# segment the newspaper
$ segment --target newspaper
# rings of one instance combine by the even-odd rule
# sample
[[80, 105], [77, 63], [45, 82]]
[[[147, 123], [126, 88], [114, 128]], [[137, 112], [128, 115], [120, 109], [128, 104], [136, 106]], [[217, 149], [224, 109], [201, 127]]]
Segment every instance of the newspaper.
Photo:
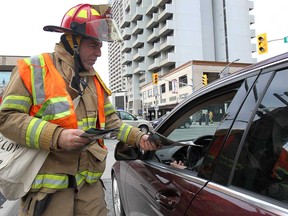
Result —
[[110, 129], [104, 129], [90, 128], [90, 129], [85, 131], [84, 133], [79, 136], [82, 137], [86, 137], [90, 139], [90, 140], [105, 139], [116, 139], [116, 137], [111, 135], [113, 131], [114, 132], [118, 132], [118, 129], [114, 128]]
[[195, 145], [192, 141], [188, 142], [179, 142], [171, 140], [164, 136], [156, 132], [153, 132], [151, 131], [148, 138], [149, 141], [152, 142], [158, 146], [180, 146]]

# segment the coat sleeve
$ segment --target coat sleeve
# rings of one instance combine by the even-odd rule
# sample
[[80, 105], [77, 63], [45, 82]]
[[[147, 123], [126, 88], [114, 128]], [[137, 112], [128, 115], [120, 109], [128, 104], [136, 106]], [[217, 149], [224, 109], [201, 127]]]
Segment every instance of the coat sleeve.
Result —
[[105, 101], [105, 107], [106, 127], [107, 129], [112, 128], [118, 128], [119, 132], [113, 135], [117, 137], [119, 141], [129, 144], [127, 145], [138, 146], [139, 144], [140, 138], [145, 134], [139, 130], [141, 129], [132, 126], [123, 122], [122, 121], [118, 116], [115, 109], [110, 101], [108, 97], [107, 97]]
[[18, 72], [18, 68], [16, 66], [12, 72], [10, 80], [4, 92], [3, 96], [3, 100], [0, 109], [0, 132], [6, 137], [14, 141], [23, 145], [27, 145], [27, 139], [31, 139], [26, 134], [30, 123], [35, 120], [40, 121], [43, 126], [37, 133], [39, 134], [35, 143], [37, 142], [37, 145], [27, 147], [38, 148], [49, 150], [51, 145], [53, 147], [53, 134], [60, 134], [55, 132], [62, 129], [59, 126], [37, 118], [35, 118], [29, 115], [29, 111], [31, 107], [32, 103], [32, 97], [22, 81]]

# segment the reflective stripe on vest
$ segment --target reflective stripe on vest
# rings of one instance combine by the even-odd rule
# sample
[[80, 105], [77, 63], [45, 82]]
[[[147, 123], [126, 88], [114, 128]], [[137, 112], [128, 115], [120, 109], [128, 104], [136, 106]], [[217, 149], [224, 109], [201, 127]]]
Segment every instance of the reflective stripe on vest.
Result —
[[25, 85], [33, 97], [33, 104], [30, 110], [30, 115], [37, 117], [42, 119], [59, 125], [65, 128], [77, 128], [77, 120], [72, 99], [71, 98], [66, 89], [66, 85], [64, 80], [53, 64], [52, 60], [48, 54], [45, 53], [41, 55], [23, 59], [18, 61], [19, 74]]

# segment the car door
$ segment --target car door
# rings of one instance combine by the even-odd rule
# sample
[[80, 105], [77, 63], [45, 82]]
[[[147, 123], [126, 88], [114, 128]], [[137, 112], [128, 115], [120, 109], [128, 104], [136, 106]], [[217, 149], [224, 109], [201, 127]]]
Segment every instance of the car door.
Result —
[[[239, 88], [241, 81], [236, 84], [219, 89], [215, 87], [206, 93], [199, 94], [179, 106], [163, 121], [157, 129], [158, 132], [166, 136], [170, 139], [182, 143], [178, 145], [168, 146], [158, 150], [154, 153], [146, 153], [147, 160], [138, 160], [129, 162], [129, 167], [126, 174], [125, 181], [125, 202], [129, 206], [125, 209], [129, 209], [128, 215], [185, 215], [186, 210], [190, 206], [192, 201], [207, 183], [209, 179], [199, 176], [198, 171], [206, 151], [214, 135], [217, 128], [228, 109]], [[170, 163], [175, 160], [182, 161], [186, 164], [187, 169], [179, 169], [171, 166]], [[213, 111], [213, 122], [199, 121], [199, 114], [204, 117], [211, 111]], [[190, 128], [178, 128], [189, 118], [196, 120], [192, 124]], [[240, 104], [235, 103], [234, 108], [239, 110]], [[233, 118], [232, 111], [229, 116]]]
[[[264, 71], [254, 84], [254, 77], [247, 79], [245, 83], [245, 88], [251, 90], [245, 100], [241, 109], [234, 120], [230, 131], [227, 137], [223, 139], [225, 144], [216, 154], [217, 161], [210, 162], [207, 156], [206, 166], [204, 160], [202, 168], [203, 170], [203, 177], [213, 177], [197, 196], [187, 210], [186, 215], [218, 215], [252, 215], [287, 215], [288, 185], [286, 180], [288, 175], [287, 168], [288, 162], [282, 158], [287, 158], [288, 152], [286, 149], [288, 138], [288, 97], [286, 81], [288, 78], [288, 69], [276, 71], [271, 69]], [[206, 169], [214, 170], [206, 176]], [[211, 148], [218, 143], [212, 142]], [[221, 132], [217, 130], [216, 134]]]

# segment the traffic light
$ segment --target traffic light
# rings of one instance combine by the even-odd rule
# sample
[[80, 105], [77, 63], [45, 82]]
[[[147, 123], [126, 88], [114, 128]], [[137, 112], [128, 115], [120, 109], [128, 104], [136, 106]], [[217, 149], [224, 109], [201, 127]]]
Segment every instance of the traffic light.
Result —
[[268, 34], [265, 33], [261, 34], [257, 36], [258, 50], [258, 54], [264, 54], [268, 52], [268, 46], [267, 35]]
[[158, 84], [158, 73], [153, 73], [152, 76], [152, 83], [154, 84]]
[[202, 77], [202, 83], [205, 87], [208, 83], [208, 79], [207, 74], [203, 74]]

